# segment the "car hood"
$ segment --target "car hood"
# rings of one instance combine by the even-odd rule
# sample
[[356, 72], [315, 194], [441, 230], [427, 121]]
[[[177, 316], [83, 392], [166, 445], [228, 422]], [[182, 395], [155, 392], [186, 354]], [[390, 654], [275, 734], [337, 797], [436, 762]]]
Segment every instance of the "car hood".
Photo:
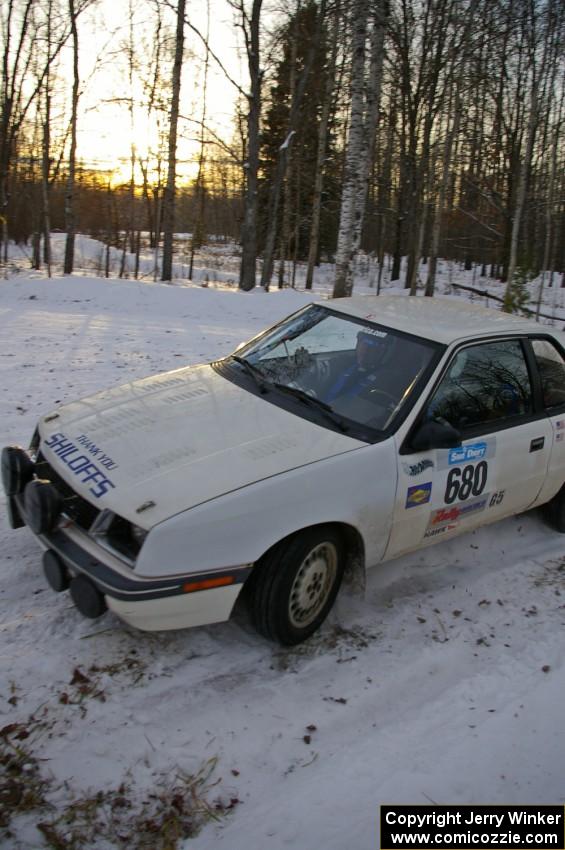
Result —
[[362, 442], [313, 423], [279, 407], [229, 381], [209, 366], [198, 366], [173, 371], [124, 385], [62, 407], [42, 419], [39, 426], [43, 454], [59, 475], [80, 495], [101, 508], [107, 508], [147, 529], [177, 513], [234, 490], [299, 467], [364, 446]]

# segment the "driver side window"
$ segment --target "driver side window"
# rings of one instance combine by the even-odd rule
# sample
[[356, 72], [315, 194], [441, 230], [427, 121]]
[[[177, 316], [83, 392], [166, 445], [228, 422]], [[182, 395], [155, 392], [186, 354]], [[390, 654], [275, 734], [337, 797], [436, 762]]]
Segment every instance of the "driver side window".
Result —
[[429, 403], [426, 412], [426, 419], [444, 419], [457, 429], [462, 431], [491, 423], [500, 423], [504, 420], [526, 415], [532, 411], [532, 393], [529, 375], [520, 340], [504, 340], [497, 342], [480, 344], [464, 348], [455, 355], [442, 381]]
[[544, 403], [547, 408], [559, 407], [565, 403], [565, 360], [552, 343], [546, 340], [539, 339], [531, 341], [540, 376]]

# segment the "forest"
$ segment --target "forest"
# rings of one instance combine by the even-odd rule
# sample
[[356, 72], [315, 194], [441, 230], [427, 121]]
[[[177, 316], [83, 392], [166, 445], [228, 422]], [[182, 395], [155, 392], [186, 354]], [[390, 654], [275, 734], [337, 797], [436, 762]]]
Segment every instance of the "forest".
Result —
[[[297, 265], [303, 265], [308, 289], [320, 261], [335, 263], [334, 297], [351, 295], [356, 256], [362, 251], [374, 258], [379, 270], [375, 285], [379, 289], [384, 266], [414, 294], [433, 295], [438, 258], [453, 259], [504, 285], [504, 309], [514, 310], [523, 284], [542, 273], [542, 286], [565, 286], [565, 4], [560, 0], [349, 0], [207, 0], [197, 21], [187, 0], [123, 0], [115, 6], [120, 25], [87, 74], [82, 59], [104, 0], [4, 0], [0, 14], [1, 83], [0, 102], [0, 259], [8, 267], [10, 242], [28, 245], [31, 266], [51, 272], [50, 233], [66, 233], [63, 272], [73, 272], [75, 234], [88, 234], [125, 253], [156, 252], [155, 278], [170, 281], [176, 234], [189, 234], [191, 260], [206, 240], [233, 242], [240, 257], [239, 288], [293, 286]], [[113, 103], [122, 116], [118, 131], [128, 137], [129, 156], [117, 167], [80, 148], [85, 97], [109, 97], [96, 69], [110, 63], [114, 69]], [[222, 76], [232, 121], [227, 129], [214, 123], [219, 99], [211, 90], [211, 75]], [[215, 38], [215, 19], [229, 20], [233, 37], [229, 44]], [[232, 71], [228, 51], [237, 52], [239, 76]], [[145, 120], [143, 138], [138, 131], [140, 116]]]

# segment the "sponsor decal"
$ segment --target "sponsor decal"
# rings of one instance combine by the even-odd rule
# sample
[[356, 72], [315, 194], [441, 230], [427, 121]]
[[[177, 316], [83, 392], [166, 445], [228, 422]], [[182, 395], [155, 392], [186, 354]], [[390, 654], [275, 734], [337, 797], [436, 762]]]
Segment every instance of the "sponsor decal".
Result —
[[505, 494], [505, 490], [501, 490], [494, 493], [491, 497], [489, 503], [489, 508], [495, 507], [501, 504], [504, 499]]
[[555, 425], [558, 430], [565, 430], [565, 420], [558, 420], [560, 421], [556, 421]]
[[414, 464], [403, 463], [402, 466], [405, 473], [411, 477], [415, 477], [415, 476], [420, 474], [426, 470], [434, 467], [434, 462], [429, 459], [424, 459]]
[[89, 491], [95, 498], [99, 498], [106, 494], [110, 489], [115, 489], [115, 485], [101, 468], [92, 462], [91, 457], [82, 453], [78, 447], [62, 433], [55, 433], [43, 443], [43, 447], [48, 447], [62, 462], [66, 464], [73, 473], [84, 484], [89, 484]]
[[423, 484], [410, 487], [407, 492], [405, 508], [412, 508], [429, 502], [431, 498], [432, 488], [432, 482], [428, 482]]
[[428, 528], [424, 535], [424, 539], [434, 538], [443, 534], [456, 530], [458, 527], [458, 523], [450, 523], [445, 525], [433, 528], [431, 527]]
[[556, 442], [561, 442], [564, 440], [565, 436], [565, 431], [562, 431], [556, 434]]
[[487, 504], [489, 497], [489, 493], [484, 497], [475, 501], [461, 503], [437, 510], [432, 512], [428, 528], [432, 528], [446, 524], [453, 523], [470, 515], [475, 514], [484, 510]]
[[118, 464], [116, 463], [101, 450], [87, 435], [81, 434], [76, 439], [79, 444], [88, 450], [91, 454], [97, 458], [98, 463], [108, 470], [111, 470], [117, 468]]
[[438, 470], [453, 468], [453, 466], [479, 462], [483, 460], [492, 459], [496, 454], [496, 438], [492, 437], [487, 440], [481, 440], [474, 443], [470, 443], [453, 449], [445, 450], [438, 450], [436, 457]]
[[488, 473], [488, 463], [485, 461], [481, 461], [475, 465], [471, 464], [464, 467], [453, 467], [448, 473], [444, 498], [445, 504], [452, 504], [458, 500], [465, 501], [472, 495], [476, 497], [480, 495], [484, 490], [486, 485]]
[[451, 467], [451, 465], [466, 463], [482, 460], [485, 458], [487, 451], [487, 446], [486, 442], [478, 442], [480, 443], [471, 444], [453, 449], [449, 450], [448, 463]]
[[379, 338], [385, 338], [389, 335], [386, 332], [372, 328], [363, 327], [362, 331], [364, 334], [371, 335], [375, 336]]

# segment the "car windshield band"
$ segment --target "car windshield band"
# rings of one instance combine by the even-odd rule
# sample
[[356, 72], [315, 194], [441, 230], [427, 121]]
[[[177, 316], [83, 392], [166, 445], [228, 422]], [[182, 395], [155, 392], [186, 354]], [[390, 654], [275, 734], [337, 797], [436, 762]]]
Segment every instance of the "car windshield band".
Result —
[[[380, 440], [403, 420], [416, 398], [418, 387], [438, 356], [439, 345], [411, 334], [378, 324], [316, 304], [306, 307], [259, 336], [223, 362], [228, 368], [217, 366], [226, 377], [235, 378], [228, 361], [235, 361], [249, 376], [262, 394], [274, 392], [276, 396], [265, 399], [302, 415], [307, 413], [292, 404], [292, 398], [320, 415], [337, 430], [368, 442]], [[281, 399], [280, 393], [289, 398], [289, 405]]]

